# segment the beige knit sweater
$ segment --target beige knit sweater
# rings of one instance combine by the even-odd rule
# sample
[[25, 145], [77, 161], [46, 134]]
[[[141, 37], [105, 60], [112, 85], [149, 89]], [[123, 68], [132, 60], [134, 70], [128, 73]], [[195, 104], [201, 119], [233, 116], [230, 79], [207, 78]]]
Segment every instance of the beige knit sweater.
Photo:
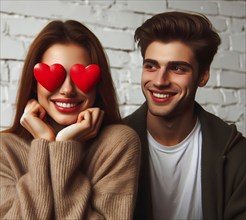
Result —
[[85, 219], [105, 219], [120, 220], [132, 218], [136, 196], [138, 175], [140, 156], [140, 143], [135, 131], [124, 125], [112, 125], [105, 128], [96, 139], [93, 143], [85, 145], [75, 141], [64, 141], [50, 142], [44, 139], [36, 139], [29, 142], [13, 134], [1, 133], [0, 150], [0, 219], [46, 220], [53, 219], [61, 220], [64, 219], [70, 220]]

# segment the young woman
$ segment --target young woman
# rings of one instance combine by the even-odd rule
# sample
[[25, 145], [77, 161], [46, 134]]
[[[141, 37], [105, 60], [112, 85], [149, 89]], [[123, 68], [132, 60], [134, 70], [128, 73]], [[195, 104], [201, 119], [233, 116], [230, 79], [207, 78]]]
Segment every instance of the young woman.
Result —
[[131, 219], [134, 207], [137, 189], [139, 162], [139, 140], [134, 131], [127, 126], [122, 125], [108, 63], [101, 44], [92, 32], [79, 22], [70, 20], [65, 22], [55, 21], [48, 24], [35, 39], [30, 48], [25, 61], [18, 96], [15, 119], [12, 127], [1, 133], [0, 174], [0, 219]]

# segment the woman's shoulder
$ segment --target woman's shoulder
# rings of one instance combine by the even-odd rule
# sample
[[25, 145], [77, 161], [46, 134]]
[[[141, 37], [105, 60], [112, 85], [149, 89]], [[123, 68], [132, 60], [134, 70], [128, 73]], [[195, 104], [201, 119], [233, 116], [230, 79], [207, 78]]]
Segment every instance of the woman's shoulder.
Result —
[[112, 124], [114, 125], [109, 125], [103, 128], [102, 132], [100, 132], [104, 135], [112, 137], [110, 138], [114, 137], [121, 138], [121, 137], [125, 139], [128, 137], [129, 138], [133, 137], [132, 138], [136, 137], [136, 138], [138, 137], [136, 132], [130, 127], [128, 125], [122, 124]]
[[7, 132], [0, 132], [1, 144], [3, 142], [7, 142], [13, 139], [18, 139], [18, 136], [16, 134]]
[[113, 125], [109, 125], [103, 128], [99, 135], [97, 136], [96, 141], [99, 144], [97, 145], [110, 146], [114, 148], [114, 147], [121, 148], [120, 145], [125, 151], [129, 148], [138, 150], [140, 146], [140, 140], [137, 134], [133, 129], [126, 125], [122, 124], [115, 124]]
[[25, 140], [19, 136], [13, 133], [5, 132], [0, 132], [0, 140], [1, 146], [14, 146], [12, 145], [23, 143], [23, 144], [26, 143], [26, 140]]
[[140, 148], [141, 144], [140, 145], [140, 140], [137, 134], [133, 129], [126, 125], [122, 124], [115, 124], [113, 125], [109, 125], [103, 128], [99, 134], [95, 139], [89, 149], [88, 155], [92, 155], [90, 156], [97, 155], [99, 151], [100, 153], [98, 154], [102, 154], [106, 156], [104, 157], [109, 157], [109, 155], [116, 154], [127, 155], [133, 157], [139, 157], [135, 155], [138, 155], [141, 150]]

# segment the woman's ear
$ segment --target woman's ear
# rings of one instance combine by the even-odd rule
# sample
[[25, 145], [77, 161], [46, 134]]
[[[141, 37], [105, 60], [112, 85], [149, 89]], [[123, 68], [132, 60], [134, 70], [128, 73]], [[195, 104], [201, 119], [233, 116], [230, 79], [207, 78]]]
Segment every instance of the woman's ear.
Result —
[[198, 86], [200, 87], [204, 87], [207, 83], [209, 79], [210, 75], [209, 68], [207, 68], [202, 74], [200, 77]]

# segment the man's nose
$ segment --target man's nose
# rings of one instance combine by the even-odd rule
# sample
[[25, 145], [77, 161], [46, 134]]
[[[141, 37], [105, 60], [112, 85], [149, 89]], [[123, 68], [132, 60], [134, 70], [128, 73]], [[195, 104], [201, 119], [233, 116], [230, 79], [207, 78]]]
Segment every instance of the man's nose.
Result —
[[168, 71], [166, 67], [161, 67], [156, 73], [154, 81], [154, 85], [157, 87], [168, 86], [170, 83], [170, 76]]

